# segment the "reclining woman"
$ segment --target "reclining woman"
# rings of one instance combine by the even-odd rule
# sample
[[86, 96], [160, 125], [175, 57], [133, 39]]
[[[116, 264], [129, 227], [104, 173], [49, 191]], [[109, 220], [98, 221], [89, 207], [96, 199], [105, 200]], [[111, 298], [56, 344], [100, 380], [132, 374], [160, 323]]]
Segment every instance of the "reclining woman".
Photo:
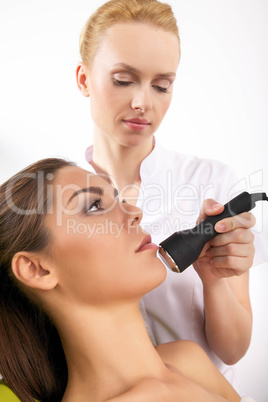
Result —
[[70, 162], [50, 158], [35, 163], [10, 179], [0, 187], [0, 372], [6, 382], [22, 401], [91, 401], [190, 401], [239, 401], [240, 397], [209, 359], [199, 346], [190, 341], [179, 341], [154, 347], [147, 333], [144, 322], [139, 310], [139, 302], [143, 295], [160, 285], [166, 278], [166, 268], [157, 257], [157, 248], [139, 225], [142, 215], [141, 210], [118, 199], [116, 190], [100, 177], [79, 168]]

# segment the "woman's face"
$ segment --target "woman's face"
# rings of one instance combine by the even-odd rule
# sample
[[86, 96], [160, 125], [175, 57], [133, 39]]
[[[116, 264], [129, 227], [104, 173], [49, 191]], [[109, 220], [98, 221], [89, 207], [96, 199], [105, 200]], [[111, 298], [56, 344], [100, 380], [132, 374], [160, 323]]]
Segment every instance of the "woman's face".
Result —
[[99, 48], [90, 68], [85, 68], [87, 79], [86, 83], [91, 102], [91, 111], [95, 126], [96, 133], [104, 134], [117, 143], [126, 146], [133, 146], [138, 145], [151, 138], [159, 126], [169, 107], [172, 96], [172, 90], [179, 61], [179, 43], [177, 38], [174, 34], [143, 23], [124, 23], [112, 25], [104, 34]]
[[147, 234], [140, 228], [139, 224], [142, 215], [140, 209], [125, 203], [121, 203], [117, 198], [116, 190], [101, 178], [82, 169], [68, 166], [60, 169], [56, 176], [53, 187], [54, 201], [53, 208], [46, 218], [46, 223], [53, 234], [51, 260], [57, 271], [59, 285], [66, 292], [70, 300], [79, 300], [83, 302], [102, 303], [140, 296], [162, 283], [166, 275], [166, 268], [156, 256], [157, 247], [151, 243]]

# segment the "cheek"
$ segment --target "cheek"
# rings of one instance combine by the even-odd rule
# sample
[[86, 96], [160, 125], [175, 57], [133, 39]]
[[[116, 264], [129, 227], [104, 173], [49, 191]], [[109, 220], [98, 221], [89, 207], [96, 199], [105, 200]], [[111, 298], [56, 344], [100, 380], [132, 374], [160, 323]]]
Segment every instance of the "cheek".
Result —
[[[76, 302], [88, 305], [94, 305], [114, 302], [112, 301], [123, 299], [133, 293], [133, 280], [127, 272], [126, 263], [118, 258], [119, 253], [107, 253], [105, 249], [97, 251], [88, 258], [88, 262], [87, 265], [81, 255], [76, 262], [75, 270], [70, 265], [66, 267], [69, 272], [64, 275], [63, 281], [64, 291], [68, 298]], [[134, 287], [137, 293], [137, 287]]]
[[57, 255], [57, 260], [62, 261], [62, 265], [66, 265], [75, 270], [79, 265], [80, 269], [84, 265], [86, 270], [90, 266], [98, 265], [99, 266], [104, 263], [105, 259], [104, 255], [109, 256], [112, 254], [113, 246], [105, 234], [98, 235], [92, 232], [92, 228], [80, 225], [76, 227], [76, 233], [72, 235], [67, 236], [56, 245]]
[[[122, 103], [124, 98], [124, 94], [116, 87], [113, 84], [109, 78], [100, 76], [97, 76], [96, 80], [92, 82], [90, 95], [92, 107], [95, 112], [98, 108], [103, 118], [108, 112], [114, 110], [117, 104]], [[106, 107], [109, 107], [109, 109], [103, 109]], [[104, 111], [105, 110], [105, 114]]]
[[171, 101], [171, 97], [169, 96], [170, 97], [165, 97], [165, 99], [161, 98], [156, 99], [154, 106], [154, 111], [155, 123], [154, 130], [157, 130], [159, 126], [164, 118], [169, 108]]
[[172, 94], [169, 94], [164, 100], [162, 103], [161, 108], [161, 112], [163, 116], [164, 117], [168, 110], [171, 103], [172, 98]]
[[57, 259], [60, 263], [59, 270], [59, 285], [70, 301], [81, 304], [89, 304], [108, 303], [133, 297], [141, 297], [145, 294], [161, 284], [164, 280], [166, 275], [166, 270], [164, 266], [151, 252], [138, 254], [120, 237], [115, 240], [109, 236], [103, 234], [99, 235], [94, 234], [89, 240], [80, 235], [70, 237], [69, 241], [66, 240], [56, 245], [57, 255]]
[[109, 131], [114, 124], [115, 120], [120, 113], [122, 113], [122, 110], [125, 105], [125, 99], [109, 87], [104, 87], [103, 89], [97, 92], [93, 93], [91, 97], [90, 104], [92, 118], [97, 126], [101, 128], [105, 129]]
[[116, 275], [124, 265], [119, 263], [121, 260], [121, 253], [127, 245], [122, 243], [119, 238], [115, 240], [113, 235], [103, 233], [103, 228], [98, 226], [97, 230], [99, 234], [93, 233], [81, 225], [81, 227], [76, 227], [76, 234], [73, 233], [68, 235], [62, 234], [54, 247], [54, 260], [59, 268], [60, 285], [73, 294], [79, 293], [80, 297], [90, 294], [95, 291], [102, 291], [104, 283], [111, 282], [112, 279], [116, 280]]

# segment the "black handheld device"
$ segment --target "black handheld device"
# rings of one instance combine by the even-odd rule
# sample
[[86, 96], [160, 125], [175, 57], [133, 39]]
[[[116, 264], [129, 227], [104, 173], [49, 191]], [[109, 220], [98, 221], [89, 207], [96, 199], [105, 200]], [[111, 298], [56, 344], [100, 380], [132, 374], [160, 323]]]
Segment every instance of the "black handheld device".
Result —
[[243, 192], [224, 205], [224, 209], [222, 213], [218, 215], [208, 217], [192, 229], [176, 232], [162, 242], [160, 244], [159, 252], [171, 269], [175, 272], [182, 272], [190, 265], [197, 260], [205, 244], [218, 234], [214, 227], [218, 221], [244, 212], [248, 212], [255, 207], [257, 201], [268, 201], [267, 193], [256, 193], [250, 194], [247, 192]]

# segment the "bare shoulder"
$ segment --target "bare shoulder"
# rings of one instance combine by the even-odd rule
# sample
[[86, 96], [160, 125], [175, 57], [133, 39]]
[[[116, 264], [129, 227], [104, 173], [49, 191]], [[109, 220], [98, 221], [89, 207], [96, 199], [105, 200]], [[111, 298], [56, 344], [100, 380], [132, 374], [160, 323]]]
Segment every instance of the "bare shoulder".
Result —
[[126, 392], [114, 398], [108, 400], [107, 402], [138, 402], [145, 401], [152, 402], [172, 401], [171, 396], [172, 398], [171, 389], [163, 382], [153, 378], [148, 378], [150, 379], [145, 379], [141, 381], [133, 387]]
[[208, 391], [213, 392], [224, 397], [228, 400], [235, 401], [240, 401], [240, 397], [225, 378], [214, 365], [205, 352], [199, 345], [194, 342], [185, 340], [181, 340], [160, 345], [156, 347], [156, 349], [165, 364], [172, 370], [177, 371], [181, 374]]
[[218, 373], [216, 368], [202, 348], [196, 343], [192, 341], [186, 340], [181, 340], [162, 344], [157, 346], [156, 349], [162, 359], [164, 363], [174, 370], [178, 370], [182, 374], [188, 377], [194, 381], [199, 381], [200, 377], [200, 371], [204, 372], [204, 371], [208, 372], [212, 375], [217, 377]]
[[187, 340], [180, 340], [159, 345], [155, 348], [165, 363], [173, 365], [181, 371], [181, 368], [188, 364], [192, 365], [201, 360], [200, 364], [206, 363], [210, 364], [210, 360], [204, 351], [199, 345], [194, 342]]
[[178, 400], [181, 402], [189, 402], [189, 400], [197, 400], [200, 402], [227, 402], [227, 400], [218, 395], [213, 394], [181, 375], [176, 374], [176, 380], [166, 381], [162, 381], [154, 378], [146, 379], [142, 381], [128, 391], [114, 398], [108, 400], [105, 402], [177, 402]]
[[[214, 377], [218, 378], [218, 371], [207, 355], [204, 351], [199, 345], [194, 342], [186, 340], [181, 340], [158, 345], [156, 349], [165, 364], [169, 366], [195, 381], [199, 382], [200, 378], [200, 372], [204, 372], [208, 373]], [[201, 378], [202, 381], [202, 375]]]

